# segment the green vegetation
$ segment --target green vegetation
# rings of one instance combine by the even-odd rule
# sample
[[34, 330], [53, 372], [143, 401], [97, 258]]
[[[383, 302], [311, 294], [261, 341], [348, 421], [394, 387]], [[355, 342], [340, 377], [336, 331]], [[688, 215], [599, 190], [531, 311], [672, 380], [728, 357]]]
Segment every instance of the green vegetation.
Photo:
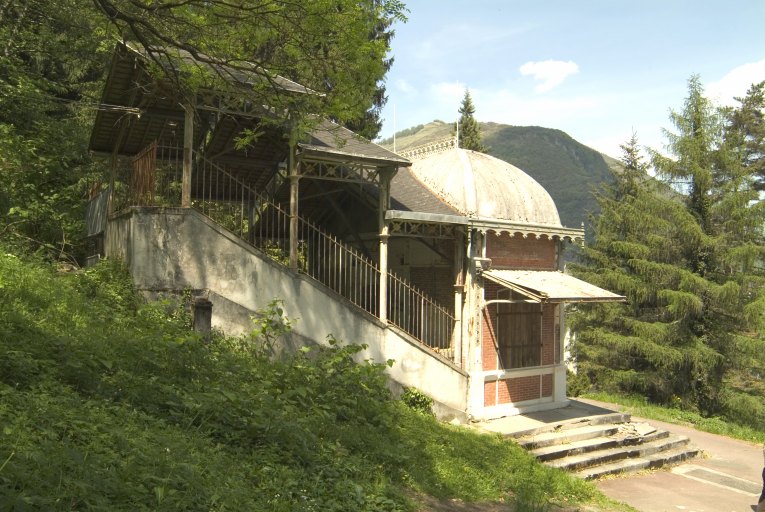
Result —
[[677, 424], [690, 426], [698, 430], [756, 443], [762, 443], [765, 439], [765, 434], [761, 428], [754, 428], [730, 422], [720, 417], [705, 417], [697, 413], [676, 407], [663, 406], [651, 404], [644, 396], [616, 394], [604, 392], [589, 392], [580, 396], [591, 399], [620, 405], [620, 411], [627, 412], [634, 416]]
[[667, 132], [670, 157], [654, 152], [651, 159], [658, 179], [648, 179], [648, 166], [640, 157], [636, 137], [624, 145], [624, 172], [614, 176], [614, 185], [602, 188], [597, 197], [603, 213], [593, 222], [596, 241], [583, 249], [581, 264], [573, 269], [580, 278], [627, 296], [627, 304], [582, 305], [571, 319], [571, 329], [576, 333], [575, 356], [579, 371], [599, 391], [644, 396], [651, 403], [677, 408], [710, 418], [758, 429], [765, 423], [765, 268], [765, 208], [758, 191], [758, 170], [764, 157], [756, 137], [762, 137], [763, 83], [752, 87], [737, 109], [718, 111], [705, 97], [697, 76], [689, 80], [689, 93], [682, 110], [670, 115], [677, 133]]
[[442, 424], [391, 399], [381, 364], [353, 362], [359, 346], [316, 348], [270, 361], [265, 355], [273, 337], [288, 329], [275, 304], [258, 319], [253, 336], [238, 338], [215, 336], [209, 344], [190, 330], [187, 312], [174, 302], [145, 304], [134, 291], [125, 269], [108, 260], [84, 271], [61, 273], [48, 264], [23, 259], [0, 250], [0, 481], [0, 509], [5, 510], [349, 510], [390, 511], [415, 509], [411, 497], [423, 493], [441, 499], [516, 501], [519, 510], [545, 510], [549, 503], [572, 504], [594, 500], [614, 510], [591, 485], [537, 464], [523, 449], [498, 437]]
[[466, 89], [460, 108], [458, 110], [460, 116], [457, 127], [454, 128], [456, 136], [456, 128], [459, 128], [459, 147], [462, 148], [479, 152], [487, 152], [488, 148], [481, 142], [481, 131], [480, 126], [474, 115], [475, 109], [469, 90]]
[[[420, 124], [415, 126], [396, 132], [395, 136], [398, 138], [405, 137], [417, 134], [421, 130], [426, 126], [422, 124]], [[393, 137], [389, 137], [378, 142], [378, 144], [385, 146], [393, 144]]]
[[[125, 0], [16, 0], [0, 4], [0, 183], [0, 236], [19, 246], [46, 254], [49, 258], [83, 262], [85, 251], [83, 218], [87, 195], [98, 190], [100, 183], [108, 182], [108, 163], [94, 162], [88, 151], [88, 139], [96, 110], [116, 107], [99, 104], [111, 56], [118, 41], [126, 41], [149, 56], [155, 76], [166, 81], [186, 98], [195, 98], [199, 89], [216, 88], [224, 98], [234, 87], [239, 102], [291, 110], [290, 124], [298, 133], [323, 116], [348, 125], [368, 137], [375, 136], [380, 126], [379, 112], [385, 102], [384, 76], [391, 62], [388, 55], [394, 22], [405, 20], [405, 7], [397, 0], [351, 0], [296, 2], [282, 0], [236, 3], [220, 0], [191, 0], [158, 4]], [[276, 85], [275, 74], [295, 81], [321, 94], [293, 94]], [[245, 71], [253, 83], [246, 88], [230, 79]], [[261, 122], [284, 123], [283, 119], [265, 119]], [[214, 66], [222, 62], [228, 66], [225, 72]]]

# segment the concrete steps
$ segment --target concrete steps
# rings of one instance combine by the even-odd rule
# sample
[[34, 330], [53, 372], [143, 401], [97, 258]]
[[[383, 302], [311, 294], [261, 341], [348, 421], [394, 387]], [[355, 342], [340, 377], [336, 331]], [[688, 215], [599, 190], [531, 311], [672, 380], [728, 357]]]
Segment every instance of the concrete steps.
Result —
[[584, 479], [593, 479], [608, 475], [654, 468], [677, 463], [696, 456], [700, 451], [689, 445], [688, 438], [655, 428], [648, 424], [632, 422], [628, 414], [614, 413], [583, 418], [516, 433], [511, 436], [522, 446], [541, 461], [550, 466], [569, 471]]

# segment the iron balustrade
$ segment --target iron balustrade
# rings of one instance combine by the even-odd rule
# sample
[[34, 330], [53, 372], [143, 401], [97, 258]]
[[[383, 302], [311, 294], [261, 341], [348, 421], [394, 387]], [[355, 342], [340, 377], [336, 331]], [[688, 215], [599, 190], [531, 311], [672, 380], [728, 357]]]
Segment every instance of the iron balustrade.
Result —
[[[289, 205], [275, 202], [260, 194], [231, 172], [194, 152], [193, 157], [194, 167], [191, 191], [192, 207], [259, 250], [267, 257], [285, 266], [289, 266], [289, 232], [290, 220]], [[376, 263], [337, 237], [327, 233], [308, 220], [298, 217], [298, 233], [297, 258], [298, 270], [374, 316], [379, 317], [380, 271]], [[132, 205], [149, 206], [180, 206], [183, 153], [182, 149], [153, 144], [132, 159], [130, 167], [120, 167], [120, 178], [115, 187], [115, 203], [119, 208]], [[387, 281], [388, 292], [387, 317], [389, 322], [446, 358], [453, 360], [454, 352], [452, 341], [455, 318], [446, 308], [392, 272], [388, 272]]]
[[454, 359], [454, 349], [451, 342], [455, 321], [454, 317], [447, 309], [401, 278], [390, 271], [388, 277], [388, 319], [392, 323], [434, 350], [450, 360]]

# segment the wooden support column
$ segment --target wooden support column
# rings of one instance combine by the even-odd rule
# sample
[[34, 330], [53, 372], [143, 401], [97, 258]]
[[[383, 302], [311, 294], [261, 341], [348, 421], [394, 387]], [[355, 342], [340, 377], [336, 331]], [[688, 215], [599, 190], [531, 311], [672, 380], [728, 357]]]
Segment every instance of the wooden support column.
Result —
[[451, 344], [454, 349], [454, 361], [458, 366], [462, 367], [462, 327], [463, 305], [463, 295], [465, 282], [463, 272], [465, 257], [466, 246], [464, 238], [464, 234], [455, 229], [454, 248], [454, 306], [455, 324], [452, 333], [452, 337]]
[[185, 105], [184, 132], [183, 160], [182, 181], [182, 191], [181, 205], [184, 209], [191, 207], [191, 190], [192, 168], [193, 157], [192, 153], [193, 141], [194, 117], [194, 108], [190, 105]]
[[295, 144], [291, 142], [288, 157], [288, 171], [290, 182], [290, 213], [289, 236], [289, 267], [294, 270], [298, 270], [298, 217], [299, 181], [300, 177], [298, 171], [298, 167], [295, 156]]
[[385, 219], [385, 215], [389, 206], [390, 194], [390, 183], [397, 169], [386, 168], [380, 170], [380, 179], [378, 201], [378, 209], [380, 236], [379, 248], [380, 256], [380, 261], [379, 306], [379, 317], [381, 321], [387, 322], [388, 316], [388, 250], [389, 228], [388, 224]]

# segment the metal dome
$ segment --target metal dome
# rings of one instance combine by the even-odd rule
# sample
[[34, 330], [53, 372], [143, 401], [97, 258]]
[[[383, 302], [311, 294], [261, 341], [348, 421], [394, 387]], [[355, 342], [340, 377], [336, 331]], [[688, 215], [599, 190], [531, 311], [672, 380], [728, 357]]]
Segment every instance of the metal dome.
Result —
[[547, 191], [536, 181], [520, 169], [504, 161], [483, 153], [457, 148], [452, 148], [445, 151], [430, 154], [413, 160], [411, 170], [412, 174], [442, 200], [463, 214], [470, 217], [489, 218], [521, 223], [561, 226], [560, 220], [556, 206]]

